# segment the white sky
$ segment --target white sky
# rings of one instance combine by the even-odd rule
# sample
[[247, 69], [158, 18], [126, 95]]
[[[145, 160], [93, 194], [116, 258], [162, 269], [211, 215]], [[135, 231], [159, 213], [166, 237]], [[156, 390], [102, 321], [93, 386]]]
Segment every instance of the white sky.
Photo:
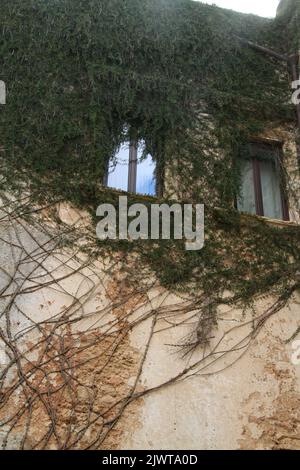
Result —
[[260, 16], [267, 17], [275, 17], [277, 7], [279, 3], [279, 0], [199, 0], [204, 3], [211, 4], [215, 4], [221, 7], [230, 9], [245, 13], [252, 13]]

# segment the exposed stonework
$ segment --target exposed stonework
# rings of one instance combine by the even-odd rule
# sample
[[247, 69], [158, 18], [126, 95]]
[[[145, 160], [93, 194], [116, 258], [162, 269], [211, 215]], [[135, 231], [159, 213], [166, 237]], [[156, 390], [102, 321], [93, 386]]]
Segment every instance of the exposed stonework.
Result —
[[[77, 259], [71, 253], [52, 250], [43, 260], [43, 249], [39, 248], [41, 265], [23, 260], [23, 282], [16, 306], [5, 319], [2, 315], [1, 328], [11, 333], [20, 358], [3, 380], [1, 422], [8, 420], [0, 432], [1, 443], [7, 448], [138, 449], [248, 449], [299, 448], [300, 369], [291, 362], [291, 344], [286, 342], [299, 327], [299, 300], [295, 297], [292, 303], [274, 316], [267, 316], [272, 298], [257, 301], [255, 313], [224, 305], [219, 307], [218, 324], [209, 347], [183, 358], [178, 346], [193, 329], [193, 322], [185, 322], [186, 298], [163, 290], [149, 276], [145, 285], [132, 287], [118, 266], [120, 254], [90, 263], [82, 257]], [[7, 273], [13, 273], [15, 259], [22, 253], [18, 245], [25, 247], [28, 254], [46, 243], [47, 237], [36, 229], [27, 229], [16, 222], [5, 226], [1, 236], [1, 264]], [[254, 318], [258, 315], [266, 319], [258, 336], [252, 337]], [[2, 372], [8, 366], [13, 354], [7, 347], [1, 358]], [[32, 273], [33, 268], [44, 283], [37, 291]], [[67, 219], [65, 212], [60, 207], [60, 213], [71, 226], [78, 217]], [[47, 273], [51, 272], [57, 282], [53, 286]], [[193, 365], [192, 369], [183, 378], [182, 371]], [[2, 273], [1, 281], [4, 285], [8, 280]], [[134, 256], [129, 262], [136, 263]], [[6, 305], [2, 302], [4, 313]]]
[[[284, 343], [299, 325], [299, 304], [295, 298], [295, 303], [268, 321], [264, 328], [251, 345], [246, 353], [238, 352], [217, 362], [218, 367], [211, 363], [196, 376], [147, 397], [142, 408], [141, 425], [135, 433], [121, 442], [124, 448], [176, 449], [268, 449], [283, 448], [287, 449], [299, 447], [299, 430], [300, 368], [291, 363], [292, 350], [291, 345]], [[176, 333], [168, 330], [153, 343], [143, 377], [143, 385], [148, 387], [171, 375], [175, 375], [183, 364], [179, 356], [174, 354], [168, 344], [174, 344], [185, 332], [183, 328]], [[240, 311], [234, 309], [221, 312], [219, 329], [215, 333], [217, 340], [234, 325], [240, 326], [244, 321]], [[236, 344], [245, 331], [235, 330], [218, 350], [225, 351], [227, 345]], [[257, 305], [259, 311], [267, 307], [270, 299]]]
[[[143, 296], [131, 292], [119, 273], [108, 275], [104, 263], [95, 263], [85, 266], [84, 259], [76, 259], [71, 253], [54, 252], [45, 257], [40, 268], [35, 260], [26, 265], [24, 260], [24, 279], [19, 275], [24, 293], [18, 297], [14, 309], [10, 311], [2, 298], [2, 311], [1, 326], [10, 337], [15, 347], [13, 351], [1, 340], [1, 352], [0, 363], [2, 376], [1, 401], [1, 444], [7, 448], [40, 449], [79, 448], [118, 447], [121, 431], [116, 424], [130, 394], [141, 389], [134, 385], [142, 353], [130, 345], [129, 338], [130, 325], [127, 317], [143, 300]], [[4, 226], [1, 244], [2, 272], [13, 272], [15, 255], [22, 257], [21, 249], [10, 246], [16, 229], [19, 233], [14, 245], [22, 246], [29, 254], [37, 250], [37, 243], [44, 247], [45, 235], [17, 223]], [[130, 417], [131, 427], [139, 421], [133, 404]], [[34, 288], [35, 280], [31, 274], [36, 271], [36, 280], [43, 283], [39, 289]], [[7, 279], [2, 274], [1, 285], [5, 287]], [[43, 259], [43, 247], [37, 259]], [[17, 361], [10, 366], [10, 362], [14, 357]], [[51, 275], [55, 279], [55, 283], [50, 282]], [[16, 297], [19, 290], [14, 286]], [[1, 329], [1, 338], [6, 338]]]

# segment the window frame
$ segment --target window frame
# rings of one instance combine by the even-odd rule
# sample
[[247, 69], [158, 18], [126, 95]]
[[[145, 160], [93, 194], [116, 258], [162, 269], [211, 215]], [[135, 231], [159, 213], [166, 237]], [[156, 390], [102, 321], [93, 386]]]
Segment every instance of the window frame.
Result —
[[129, 151], [128, 172], [128, 176], [127, 191], [136, 194], [137, 178], [138, 153], [138, 144], [136, 140], [131, 140], [129, 146]]
[[[251, 157], [253, 175], [254, 189], [255, 199], [256, 215], [259, 216], [265, 217], [264, 212], [264, 208], [261, 178], [260, 160], [255, 156], [255, 151]], [[286, 194], [286, 184], [284, 176], [282, 171], [279, 171], [280, 185], [280, 190], [282, 213], [282, 219], [277, 220], [290, 221], [289, 208], [288, 200]], [[261, 146], [267, 146], [274, 149], [274, 155], [278, 152], [277, 158], [281, 167], [283, 165], [284, 155], [282, 142], [266, 141], [261, 140], [259, 141], [252, 141], [248, 143], [255, 148]], [[236, 200], [236, 209], [237, 207], [237, 198]]]
[[[137, 182], [138, 157], [138, 142], [136, 139], [132, 139], [129, 141], [128, 152], [129, 150], [128, 165], [127, 185], [127, 189], [125, 192], [136, 194], [140, 194], [136, 192]], [[158, 181], [157, 161], [155, 164], [155, 171], [154, 169], [156, 179], [155, 184], [155, 195], [147, 195], [150, 197], [157, 197], [161, 196], [162, 181]], [[105, 187], [109, 187], [108, 185], [109, 167], [109, 163], [108, 161], [106, 168], [105, 174], [103, 179], [103, 183]], [[113, 189], [118, 189], [116, 188], [110, 188]]]

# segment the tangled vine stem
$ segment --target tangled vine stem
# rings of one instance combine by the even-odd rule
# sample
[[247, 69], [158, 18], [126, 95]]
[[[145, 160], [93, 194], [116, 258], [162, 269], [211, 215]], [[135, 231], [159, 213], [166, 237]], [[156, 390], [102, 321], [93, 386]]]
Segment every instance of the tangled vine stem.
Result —
[[[288, 127], [289, 141], [295, 137], [295, 111], [287, 104], [290, 99], [289, 78], [285, 67], [241, 45], [239, 38], [276, 50], [280, 54], [294, 54], [298, 47], [299, 23], [288, 11], [273, 21], [232, 12], [186, 0], [33, 0], [2, 0], [0, 44], [1, 79], [9, 85], [9, 100], [0, 115], [1, 134], [0, 221], [0, 299], [1, 375], [0, 384], [2, 439], [4, 448], [57, 449], [96, 448], [110, 446], [118, 439], [118, 423], [129, 405], [133, 411], [137, 402], [147, 395], [191, 376], [213, 374], [227, 367], [244, 354], [267, 320], [284, 307], [299, 286], [300, 258], [299, 227], [275, 228], [254, 217], [242, 216], [232, 209], [232, 202], [240, 187], [239, 158], [252, 136], [261, 134], [269, 122], [271, 129]], [[154, 156], [160, 177], [168, 170], [175, 183], [168, 196], [197, 203], [206, 200], [206, 244], [202, 252], [186, 252], [179, 241], [99, 243], [95, 236], [95, 215], [98, 204], [118, 201], [118, 193], [100, 188], [108, 163], [130, 132], [145, 143], [145, 152]], [[183, 326], [188, 333], [168, 346], [184, 364], [176, 376], [147, 389], [143, 387], [143, 374], [154, 338], [168, 330], [181, 333]], [[275, 298], [272, 306], [216, 336], [220, 306], [254, 308], [254, 300], [262, 296]], [[65, 200], [81, 211], [74, 224], [64, 223], [59, 209]], [[143, 344], [143, 351], [137, 351], [131, 344], [132, 335], [142, 326], [149, 333]], [[299, 210], [299, 186], [287, 189], [291, 198], [295, 188], [295, 211]], [[228, 348], [228, 336], [238, 331], [239, 340]], [[299, 3], [294, 0], [295, 10], [299, 14]], [[131, 195], [129, 203], [141, 198]], [[142, 198], [149, 205], [152, 199]]]
[[[208, 376], [222, 371], [243, 356], [268, 319], [281, 310], [299, 287], [299, 278], [289, 282], [285, 289], [278, 293], [277, 300], [264, 311], [226, 330], [216, 341], [213, 337], [215, 325], [218, 321], [218, 304], [233, 305], [241, 300], [240, 294], [229, 298], [204, 292], [178, 296], [176, 302], [167, 302], [171, 294], [166, 288], [162, 289], [154, 275], [144, 277], [140, 259], [119, 251], [113, 256], [102, 260], [99, 268], [99, 256], [86, 249], [88, 234], [77, 219], [76, 228], [55, 223], [48, 216], [51, 207], [30, 210], [25, 200], [10, 200], [10, 211], [5, 204], [1, 207], [1, 252], [4, 257], [1, 267], [1, 334], [2, 356], [7, 359], [2, 367], [0, 383], [2, 440], [4, 448], [39, 449], [82, 449], [104, 448], [112, 443], [119, 422], [128, 406], [148, 395], [192, 376]], [[190, 334], [169, 347], [178, 355], [188, 359], [178, 374], [151, 388], [143, 388], [142, 376], [153, 338], [169, 329], [182, 330], [183, 325], [189, 328]], [[130, 334], [143, 324], [147, 326], [148, 338], [144, 343], [144, 350], [138, 353], [130, 347]], [[227, 340], [234, 331], [236, 339], [234, 344], [228, 347]], [[114, 392], [108, 401], [106, 388], [113, 386]]]

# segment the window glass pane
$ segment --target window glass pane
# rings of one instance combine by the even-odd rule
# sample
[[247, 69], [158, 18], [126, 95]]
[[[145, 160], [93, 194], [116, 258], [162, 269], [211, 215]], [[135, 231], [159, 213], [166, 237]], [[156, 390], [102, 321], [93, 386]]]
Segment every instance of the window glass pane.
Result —
[[122, 190], [127, 191], [128, 183], [128, 178], [129, 156], [129, 144], [127, 143], [122, 144], [113, 161], [114, 162], [110, 162], [108, 172], [108, 180], [107, 185], [110, 187]]
[[270, 160], [259, 161], [260, 167], [261, 181], [263, 201], [264, 212], [264, 216], [271, 218], [278, 219], [283, 219], [282, 206], [281, 194], [280, 183], [280, 176], [276, 170], [275, 163]]
[[[142, 141], [138, 147], [138, 152], [136, 191], [138, 193], [150, 195], [156, 195], [155, 169], [155, 164], [151, 155], [147, 155], [146, 158], [142, 158], [143, 154], [144, 143]], [[121, 146], [114, 159], [110, 163], [108, 173], [107, 186], [110, 187], [127, 191], [128, 189], [129, 152], [129, 143], [126, 143]]]
[[155, 195], [156, 193], [155, 186], [156, 188], [155, 177], [155, 164], [151, 155], [148, 154], [146, 158], [141, 160], [143, 152], [143, 143], [140, 143], [138, 150], [138, 157], [137, 176], [137, 180], [136, 189], [137, 193], [145, 194], [150, 195]]
[[253, 169], [251, 160], [242, 159], [241, 162], [241, 195], [237, 202], [238, 210], [242, 212], [246, 212], [252, 214], [256, 214], [255, 192], [254, 187]]

